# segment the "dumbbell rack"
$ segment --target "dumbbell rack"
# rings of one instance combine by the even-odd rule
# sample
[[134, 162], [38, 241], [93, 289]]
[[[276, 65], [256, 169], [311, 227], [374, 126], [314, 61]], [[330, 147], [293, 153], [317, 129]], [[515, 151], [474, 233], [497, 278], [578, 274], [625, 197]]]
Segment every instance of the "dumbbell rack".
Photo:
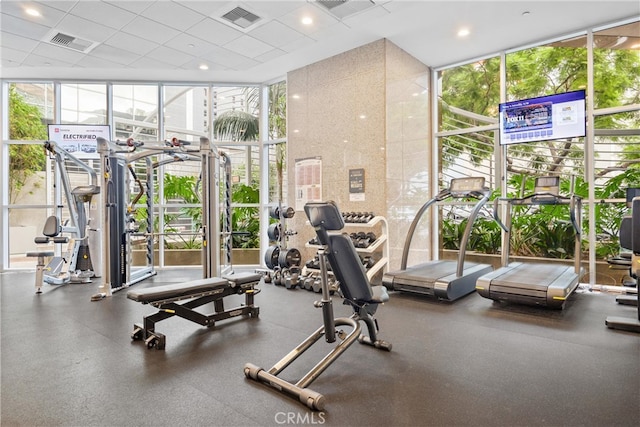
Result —
[[[386, 218], [382, 216], [375, 216], [366, 223], [345, 222], [344, 232], [354, 229], [372, 229], [380, 224], [381, 229], [381, 233], [374, 242], [365, 248], [360, 248], [356, 247], [357, 252], [361, 254], [367, 254], [372, 255], [381, 251], [381, 257], [367, 271], [367, 278], [371, 281], [378, 272], [382, 271], [383, 273], [387, 270], [389, 261], [388, 225]], [[310, 268], [304, 265], [302, 273], [303, 276], [310, 274], [319, 273], [320, 269]], [[320, 246], [309, 243], [305, 243], [305, 247], [312, 248], [320, 248]], [[330, 270], [328, 273], [333, 274]]]

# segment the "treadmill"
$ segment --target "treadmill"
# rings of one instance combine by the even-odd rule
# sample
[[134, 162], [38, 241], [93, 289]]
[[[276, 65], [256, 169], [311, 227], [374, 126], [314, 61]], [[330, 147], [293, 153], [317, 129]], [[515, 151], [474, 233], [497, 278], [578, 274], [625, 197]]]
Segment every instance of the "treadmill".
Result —
[[[491, 265], [465, 261], [466, 247], [476, 218], [479, 212], [489, 199], [491, 192], [485, 185], [485, 179], [481, 177], [470, 177], [466, 178], [455, 178], [451, 180], [449, 187], [443, 190], [421, 207], [409, 228], [403, 251], [401, 266], [399, 270], [387, 272], [383, 275], [382, 283], [388, 289], [432, 296], [444, 300], [453, 301], [474, 291], [477, 278], [493, 270]], [[457, 260], [433, 260], [413, 266], [407, 267], [408, 256], [413, 236], [420, 220], [428, 208], [447, 199], [457, 199], [458, 203], [470, 199], [476, 200], [467, 222], [460, 244]]]
[[[632, 250], [631, 259], [629, 265], [631, 276], [636, 280], [636, 291], [639, 288], [640, 274], [640, 197], [632, 195], [631, 206], [632, 210], [631, 215], [623, 217], [620, 227], [619, 238], [621, 247]], [[605, 321], [606, 326], [611, 329], [623, 330], [631, 332], [640, 333], [640, 304], [638, 304], [638, 294], [632, 295], [619, 296], [615, 299], [619, 304], [630, 305], [634, 305], [638, 308], [636, 318], [631, 318], [616, 316], [608, 316]], [[627, 190], [627, 201], [630, 197], [630, 193]]]
[[[502, 267], [477, 279], [476, 290], [481, 296], [497, 301], [508, 301], [530, 305], [536, 305], [558, 309], [563, 309], [566, 300], [577, 287], [581, 273], [581, 198], [575, 195], [567, 197], [559, 195], [559, 188], [560, 178], [556, 176], [536, 177], [534, 193], [523, 198], [499, 198], [494, 201], [494, 216], [497, 222], [505, 232], [503, 246], [501, 263]], [[565, 205], [569, 207], [571, 222], [575, 231], [574, 262], [573, 266], [549, 262], [543, 263], [537, 262], [533, 263], [513, 262], [509, 263], [511, 220], [511, 207], [523, 205]], [[501, 221], [499, 213], [499, 204], [501, 200], [506, 202], [506, 224]]]

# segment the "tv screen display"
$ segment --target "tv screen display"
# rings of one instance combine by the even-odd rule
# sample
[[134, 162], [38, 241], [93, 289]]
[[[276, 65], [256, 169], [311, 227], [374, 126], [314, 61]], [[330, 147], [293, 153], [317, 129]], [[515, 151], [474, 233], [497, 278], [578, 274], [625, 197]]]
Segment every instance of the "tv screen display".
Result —
[[500, 144], [502, 145], [578, 137], [584, 137], [586, 133], [585, 98], [585, 91], [581, 90], [503, 103], [499, 104], [499, 114]]

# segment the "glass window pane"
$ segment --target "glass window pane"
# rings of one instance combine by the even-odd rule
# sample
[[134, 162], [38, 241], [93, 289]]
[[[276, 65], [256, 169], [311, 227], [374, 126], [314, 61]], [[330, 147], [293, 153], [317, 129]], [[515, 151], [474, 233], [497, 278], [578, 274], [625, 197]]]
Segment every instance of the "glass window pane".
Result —
[[[52, 122], [54, 100], [52, 84], [38, 84], [14, 83], [9, 86], [9, 140], [43, 141], [48, 139], [47, 130], [47, 124]], [[46, 157], [42, 142], [36, 143], [14, 143], [9, 145], [9, 165], [8, 178], [9, 204], [44, 204], [47, 199], [48, 177], [45, 171]]]
[[36, 268], [37, 258], [26, 257], [26, 252], [31, 251], [45, 251], [54, 250], [54, 244], [43, 244], [37, 245], [34, 241], [35, 237], [42, 236], [42, 233], [46, 219], [50, 215], [51, 211], [47, 209], [38, 208], [30, 209], [21, 208], [17, 209], [9, 209], [9, 268]]
[[500, 59], [496, 57], [442, 71], [440, 76], [439, 101], [439, 109], [441, 113], [439, 127], [439, 131], [446, 131], [497, 123], [498, 111], [498, 106], [500, 98]]
[[606, 29], [594, 33], [594, 91], [595, 95], [594, 104], [596, 109], [635, 104], [640, 101], [640, 45], [639, 41], [640, 27], [640, 20], [624, 25]]
[[123, 141], [132, 138], [137, 141], [158, 141], [158, 85], [113, 85], [113, 105], [114, 139]]
[[165, 139], [170, 140], [176, 138], [198, 144], [200, 137], [207, 136], [208, 130], [208, 124], [210, 109], [208, 104], [209, 88], [206, 86], [164, 86], [163, 89], [164, 106], [163, 110], [164, 116], [164, 135]]
[[215, 141], [259, 141], [259, 88], [255, 86], [247, 86], [233, 87], [214, 87], [212, 92], [213, 112], [213, 132]]
[[61, 123], [66, 124], [107, 124], [106, 109], [107, 103], [106, 88], [106, 84], [61, 84]]
[[268, 126], [269, 132], [268, 138], [269, 140], [285, 138], [287, 133], [286, 110], [286, 103], [287, 97], [286, 86], [286, 82], [280, 82], [269, 86], [268, 93], [268, 118], [269, 122]]

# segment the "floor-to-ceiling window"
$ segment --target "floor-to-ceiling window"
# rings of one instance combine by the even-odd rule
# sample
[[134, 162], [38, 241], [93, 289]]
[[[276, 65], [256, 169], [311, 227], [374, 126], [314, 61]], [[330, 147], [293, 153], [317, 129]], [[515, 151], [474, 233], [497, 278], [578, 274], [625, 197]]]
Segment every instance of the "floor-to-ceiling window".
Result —
[[[220, 207], [225, 214], [225, 197], [230, 203], [231, 234], [234, 248], [259, 248], [259, 192], [261, 164], [259, 130], [260, 99], [258, 86], [164, 84], [159, 82], [129, 84], [117, 82], [3, 82], [3, 89], [11, 115], [2, 126], [8, 130], [3, 137], [2, 150], [7, 153], [7, 176], [3, 178], [3, 226], [9, 237], [3, 244], [3, 268], [35, 268], [36, 259], [25, 257], [25, 251], [35, 249], [34, 237], [40, 234], [46, 218], [50, 215], [59, 215], [64, 221], [69, 215], [64, 206], [68, 203], [56, 184], [56, 164], [43, 148], [48, 124], [111, 125], [111, 141], [124, 145], [129, 140], [139, 144], [137, 151], [151, 150], [148, 157], [131, 162], [127, 200], [130, 205], [120, 207], [128, 212], [133, 251], [144, 248], [146, 236], [152, 235], [156, 252], [155, 265], [201, 264], [201, 257], [196, 255], [175, 261], [169, 259], [172, 249], [197, 250], [202, 243], [201, 161], [197, 153], [201, 137], [212, 140], [221, 154], [221, 176], [226, 179], [224, 167], [226, 162], [232, 166], [229, 175], [231, 194], [226, 191], [225, 182], [221, 180]], [[152, 175], [153, 212], [147, 212], [146, 195], [139, 197], [148, 172]], [[190, 154], [178, 156], [153, 150], [174, 143], [181, 144]], [[75, 185], [86, 185], [86, 177], [74, 166], [65, 162]], [[99, 169], [98, 159], [83, 159], [93, 169]], [[237, 259], [236, 263], [259, 263], [256, 259]], [[133, 265], [143, 261], [134, 254]], [[146, 226], [149, 215], [153, 218], [151, 227]]]
[[[603, 261], [620, 250], [617, 237], [621, 215], [625, 212], [625, 188], [640, 186], [638, 159], [640, 96], [640, 42], [637, 36], [640, 22], [634, 21], [599, 29], [587, 29], [582, 33], [521, 49], [515, 49], [490, 58], [436, 71], [433, 79], [440, 84], [437, 107], [438, 129], [434, 140], [441, 149], [438, 168], [444, 185], [450, 177], [485, 174], [496, 189], [496, 195], [518, 196], [532, 192], [535, 177], [553, 175], [561, 177], [561, 193], [576, 193], [584, 199], [582, 256], [589, 261], [582, 280], [609, 284], [618, 280], [595, 268], [597, 261]], [[538, 142], [522, 141], [507, 144], [499, 138], [498, 107], [500, 103], [584, 90], [587, 114], [584, 135], [562, 138], [539, 138]], [[547, 218], [555, 225], [542, 233], [539, 209], [521, 217], [519, 228], [530, 233], [512, 235], [512, 254], [556, 258], [573, 258], [573, 234], [569, 229], [568, 213], [556, 211]], [[487, 223], [488, 230], [478, 226], [480, 238], [474, 240], [479, 246], [472, 249], [484, 252], [500, 251], [499, 229]], [[455, 247], [460, 224], [444, 220], [443, 225], [443, 248]]]

